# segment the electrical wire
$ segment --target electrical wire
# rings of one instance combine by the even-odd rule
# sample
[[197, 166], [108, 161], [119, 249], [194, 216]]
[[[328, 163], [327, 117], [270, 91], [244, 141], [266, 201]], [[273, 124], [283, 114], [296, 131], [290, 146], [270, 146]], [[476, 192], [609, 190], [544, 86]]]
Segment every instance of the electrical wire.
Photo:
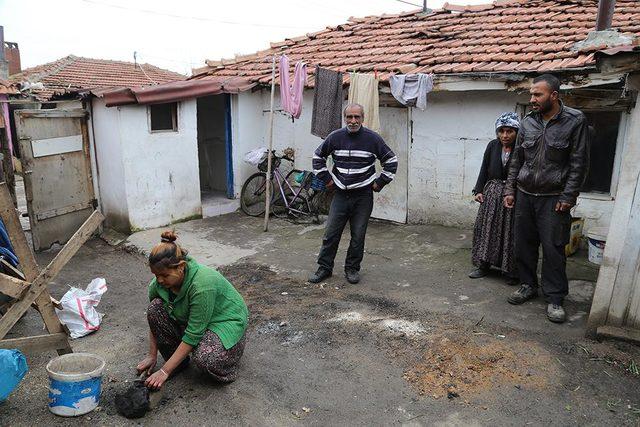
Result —
[[411, 5], [418, 8], [423, 8], [423, 5], [419, 5], [414, 3], [403, 0], [393, 0], [401, 3]]
[[308, 27], [300, 26], [275, 25], [255, 23], [247, 23], [223, 20], [216, 20], [204, 17], [181, 15], [146, 9], [133, 8], [101, 2], [93, 0], [81, 0], [85, 3], [125, 10], [151, 14], [156, 15], [175, 18], [200, 21], [207, 22], [211, 22], [221, 24], [260, 27], [296, 29], [303, 29], [308, 30]]

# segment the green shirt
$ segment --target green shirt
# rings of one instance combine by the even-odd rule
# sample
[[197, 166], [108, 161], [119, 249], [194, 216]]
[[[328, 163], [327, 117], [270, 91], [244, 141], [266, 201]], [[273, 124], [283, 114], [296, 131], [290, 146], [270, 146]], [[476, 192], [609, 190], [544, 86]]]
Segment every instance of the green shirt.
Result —
[[207, 329], [214, 332], [220, 339], [226, 350], [233, 347], [242, 337], [246, 329], [248, 321], [248, 309], [242, 297], [228, 280], [214, 269], [199, 264], [188, 256], [183, 283], [177, 295], [157, 283], [155, 278], [151, 281], [148, 291], [150, 301], [156, 298], [161, 298], [170, 317], [185, 328], [182, 341], [192, 346], [197, 346]]

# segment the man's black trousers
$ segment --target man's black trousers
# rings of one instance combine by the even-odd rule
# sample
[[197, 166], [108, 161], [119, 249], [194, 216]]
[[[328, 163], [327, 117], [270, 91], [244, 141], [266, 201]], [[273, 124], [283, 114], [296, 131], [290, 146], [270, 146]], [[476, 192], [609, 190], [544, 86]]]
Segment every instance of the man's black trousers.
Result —
[[364, 253], [365, 237], [368, 223], [373, 207], [373, 193], [370, 186], [365, 188], [352, 190], [337, 190], [332, 201], [322, 244], [317, 263], [326, 270], [333, 271], [334, 261], [345, 225], [349, 222], [351, 235], [351, 239], [345, 262], [345, 271], [352, 270], [359, 271]]
[[564, 298], [568, 293], [568, 282], [566, 272], [566, 263], [565, 246], [569, 241], [570, 234], [571, 216], [569, 212], [555, 212], [555, 206], [558, 201], [558, 196], [534, 196], [518, 190], [515, 209], [515, 252], [518, 271], [521, 283], [530, 285], [534, 288], [538, 288], [537, 268], [539, 253], [539, 246], [542, 245], [543, 258], [541, 272], [542, 291], [550, 303], [562, 304]]

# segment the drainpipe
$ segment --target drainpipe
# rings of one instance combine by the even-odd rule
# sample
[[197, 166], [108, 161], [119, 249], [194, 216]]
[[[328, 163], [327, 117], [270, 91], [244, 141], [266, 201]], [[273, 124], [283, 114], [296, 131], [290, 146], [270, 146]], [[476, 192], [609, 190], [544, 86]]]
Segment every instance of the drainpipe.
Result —
[[612, 20], [615, 8], [616, 0], [599, 0], [598, 11], [596, 23], [596, 31], [602, 31], [611, 29]]

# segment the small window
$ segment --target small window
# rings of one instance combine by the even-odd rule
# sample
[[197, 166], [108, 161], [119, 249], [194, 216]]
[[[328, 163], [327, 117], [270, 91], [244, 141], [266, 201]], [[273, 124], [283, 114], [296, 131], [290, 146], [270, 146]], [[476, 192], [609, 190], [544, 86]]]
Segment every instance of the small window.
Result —
[[150, 132], [167, 131], [178, 131], [177, 120], [177, 102], [167, 103], [152, 105], [149, 106], [150, 126]]

